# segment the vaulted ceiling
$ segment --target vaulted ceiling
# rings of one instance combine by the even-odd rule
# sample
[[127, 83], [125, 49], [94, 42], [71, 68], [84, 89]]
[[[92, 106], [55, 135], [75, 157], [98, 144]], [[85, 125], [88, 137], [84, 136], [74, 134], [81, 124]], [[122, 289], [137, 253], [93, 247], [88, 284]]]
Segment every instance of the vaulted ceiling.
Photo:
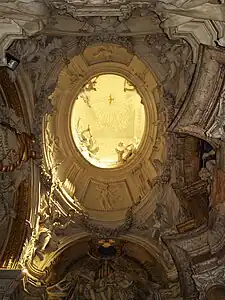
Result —
[[224, 154], [224, 24], [224, 4], [211, 1], [123, 1], [93, 0], [28, 1], [2, 2], [0, 6], [0, 142], [0, 200], [1, 252], [0, 293], [13, 299], [85, 299], [89, 300], [138, 299], [219, 299], [224, 292], [225, 270], [224, 266], [225, 222], [224, 183], [225, 179]]

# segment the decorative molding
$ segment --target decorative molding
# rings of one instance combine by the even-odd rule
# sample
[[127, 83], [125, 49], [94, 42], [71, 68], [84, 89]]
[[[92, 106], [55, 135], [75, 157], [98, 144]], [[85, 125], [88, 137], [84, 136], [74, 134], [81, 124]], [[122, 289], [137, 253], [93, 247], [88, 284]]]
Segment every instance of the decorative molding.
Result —
[[184, 38], [192, 47], [193, 53], [193, 61], [197, 63], [199, 49], [199, 45], [202, 44], [210, 46], [215, 46], [218, 44], [224, 47], [225, 20], [223, 3], [217, 4], [213, 4], [208, 1], [195, 1], [190, 3], [189, 1], [180, 1], [174, 0], [169, 2], [162, 0], [156, 4], [156, 11], [159, 15], [162, 21], [161, 25], [170, 39]]
[[217, 113], [218, 99], [220, 96], [220, 92], [224, 84], [224, 71], [225, 73], [224, 63], [221, 59], [222, 52], [224, 51], [202, 46], [199, 56], [198, 62], [191, 85], [186, 96], [185, 100], [169, 128], [170, 131], [189, 134], [205, 140], [218, 147], [218, 142], [206, 136], [206, 132], [214, 121], [214, 119]]
[[224, 128], [225, 124], [225, 83], [221, 89], [218, 99], [219, 104], [218, 105], [218, 112], [216, 116], [215, 117], [214, 123], [212, 125], [206, 132], [206, 136], [213, 139], [220, 139], [225, 141], [225, 132]]
[[132, 13], [134, 9], [139, 8], [145, 9], [152, 8], [152, 4], [147, 1], [140, 1], [118, 0], [99, 0], [95, 1], [91, 0], [87, 0], [83, 1], [77, 0], [69, 1], [71, 0], [53, 0], [55, 1], [50, 1], [49, 6], [54, 9], [60, 14], [68, 14], [74, 17], [74, 18], [82, 16], [99, 16], [110, 17], [114, 16], [118, 17], [122, 20], [129, 18]]
[[41, 31], [45, 25], [48, 17], [48, 12], [47, 8], [44, 3], [36, 0], [32, 0], [28, 2], [20, 1], [2, 1], [0, 8], [1, 21], [0, 22], [1, 26], [0, 35], [0, 65], [6, 67], [7, 63], [5, 55], [5, 52], [12, 42], [13, 40], [26, 38], [35, 34]]
[[200, 273], [192, 276], [195, 282], [197, 288], [200, 294], [199, 299], [201, 300], [205, 300], [206, 298], [206, 294], [208, 290], [215, 286], [224, 286], [225, 280], [225, 268], [224, 266], [220, 266], [204, 272], [205, 273]]

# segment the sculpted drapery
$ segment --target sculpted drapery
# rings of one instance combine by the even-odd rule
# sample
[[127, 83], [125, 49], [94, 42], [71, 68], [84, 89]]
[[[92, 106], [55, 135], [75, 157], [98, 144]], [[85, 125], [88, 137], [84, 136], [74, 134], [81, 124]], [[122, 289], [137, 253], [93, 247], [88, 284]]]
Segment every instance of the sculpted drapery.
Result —
[[[152, 299], [156, 299], [155, 294], [152, 290], [152, 283], [148, 280], [148, 276], [145, 270], [134, 268], [138, 266], [135, 265], [131, 261], [127, 262], [124, 258], [121, 258], [117, 261], [108, 261], [107, 259], [99, 261], [90, 258], [83, 261], [83, 267], [79, 266], [79, 268], [69, 272], [66, 276], [57, 283], [47, 289], [49, 299], [71, 300], [75, 299], [94, 300], [113, 300]], [[126, 268], [126, 263], [128, 264]]]

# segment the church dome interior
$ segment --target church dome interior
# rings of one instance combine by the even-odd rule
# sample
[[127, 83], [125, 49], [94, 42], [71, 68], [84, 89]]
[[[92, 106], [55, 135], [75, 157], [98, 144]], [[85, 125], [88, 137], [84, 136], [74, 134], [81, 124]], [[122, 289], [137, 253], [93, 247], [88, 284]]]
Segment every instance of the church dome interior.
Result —
[[145, 0], [28, 0], [6, 1], [2, 0], [0, 4], [0, 236], [0, 300], [204, 300], [225, 299], [225, 111], [224, 103], [225, 83], [225, 7], [224, 1], [192, 0]]

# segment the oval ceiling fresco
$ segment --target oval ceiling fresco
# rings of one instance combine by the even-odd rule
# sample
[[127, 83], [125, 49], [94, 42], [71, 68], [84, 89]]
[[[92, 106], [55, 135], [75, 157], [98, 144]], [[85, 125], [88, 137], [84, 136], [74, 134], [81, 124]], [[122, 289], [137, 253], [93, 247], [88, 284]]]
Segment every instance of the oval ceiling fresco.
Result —
[[91, 78], [79, 92], [73, 106], [71, 118], [71, 126], [73, 138], [76, 146], [84, 158], [96, 167], [105, 168], [112, 168], [122, 165], [130, 160], [137, 153], [145, 128], [145, 113], [144, 106], [141, 102], [141, 97], [132, 83], [125, 78], [121, 76], [113, 74], [104, 74]]

